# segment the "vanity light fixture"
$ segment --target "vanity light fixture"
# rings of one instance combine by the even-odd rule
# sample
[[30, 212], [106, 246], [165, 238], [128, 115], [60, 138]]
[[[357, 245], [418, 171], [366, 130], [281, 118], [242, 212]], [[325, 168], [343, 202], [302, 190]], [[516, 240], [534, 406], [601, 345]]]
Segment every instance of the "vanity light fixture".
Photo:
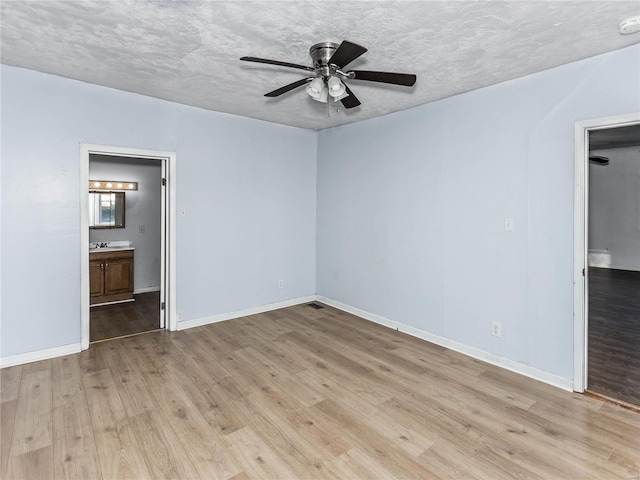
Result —
[[138, 190], [138, 182], [120, 181], [91, 180], [89, 182], [89, 190], [98, 190], [121, 191], [131, 191]]

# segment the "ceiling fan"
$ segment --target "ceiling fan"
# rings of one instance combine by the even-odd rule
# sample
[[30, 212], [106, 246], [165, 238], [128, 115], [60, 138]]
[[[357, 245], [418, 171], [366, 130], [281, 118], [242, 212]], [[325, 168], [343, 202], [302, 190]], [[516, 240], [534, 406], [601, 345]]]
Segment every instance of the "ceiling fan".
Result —
[[610, 161], [611, 160], [607, 157], [596, 155], [590, 155], [589, 158], [590, 163], [603, 166], [609, 165]]
[[399, 85], [411, 87], [416, 83], [416, 75], [400, 73], [360, 70], [343, 71], [343, 68], [365, 53], [368, 49], [344, 39], [340, 45], [329, 42], [317, 43], [310, 48], [309, 53], [313, 62], [313, 66], [307, 66], [274, 60], [244, 56], [239, 60], [275, 65], [304, 70], [314, 74], [265, 94], [266, 97], [276, 97], [307, 84], [306, 91], [316, 101], [327, 103], [330, 96], [335, 102], [341, 101], [344, 107], [348, 109], [358, 107], [361, 103], [343, 80], [360, 80]]

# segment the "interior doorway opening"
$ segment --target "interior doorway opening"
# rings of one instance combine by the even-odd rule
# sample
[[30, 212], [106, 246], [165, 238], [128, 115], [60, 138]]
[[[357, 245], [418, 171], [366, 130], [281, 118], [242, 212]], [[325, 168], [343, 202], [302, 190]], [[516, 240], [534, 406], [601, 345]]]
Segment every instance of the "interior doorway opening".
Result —
[[161, 276], [162, 243], [160, 238], [164, 233], [161, 222], [165, 200], [162, 182], [166, 160], [90, 154], [89, 163], [89, 211], [90, 343], [157, 330], [165, 326], [163, 280]]
[[[633, 346], [636, 324], [640, 319], [640, 305], [634, 304], [638, 289], [640, 258], [640, 204], [634, 205], [634, 197], [640, 198], [640, 112], [627, 115], [590, 120], [576, 123], [575, 134], [575, 147], [574, 304], [574, 390], [580, 392], [587, 391], [601, 395], [623, 404], [637, 404], [633, 397], [624, 394], [635, 381], [631, 377], [640, 375], [632, 353], [640, 350], [640, 343]], [[621, 209], [621, 198], [632, 206], [632, 210]], [[620, 364], [614, 368], [613, 360]], [[631, 355], [623, 354], [626, 349]], [[615, 175], [622, 176], [616, 180]]]
[[[149, 150], [81, 144], [81, 183], [80, 187], [81, 215], [81, 349], [89, 348], [91, 342], [116, 337], [125, 336], [154, 329], [176, 330], [175, 292], [175, 153]], [[126, 189], [128, 185], [137, 191], [126, 191], [120, 204], [123, 211], [119, 214], [112, 213], [118, 220], [115, 225], [101, 219], [104, 223], [94, 224], [98, 210], [118, 207], [100, 204], [95, 198], [109, 196], [96, 193]], [[101, 217], [109, 219], [109, 211]]]

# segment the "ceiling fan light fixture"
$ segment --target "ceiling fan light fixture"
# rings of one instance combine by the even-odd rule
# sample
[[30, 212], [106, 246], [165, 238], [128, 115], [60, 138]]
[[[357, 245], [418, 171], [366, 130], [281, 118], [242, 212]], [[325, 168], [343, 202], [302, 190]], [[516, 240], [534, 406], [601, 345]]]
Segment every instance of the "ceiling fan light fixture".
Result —
[[346, 88], [342, 81], [336, 76], [330, 76], [328, 80], [328, 85], [329, 95], [337, 99], [345, 93]]
[[345, 67], [365, 53], [368, 49], [344, 39], [339, 45], [331, 42], [323, 42], [313, 45], [309, 51], [313, 63], [312, 67], [298, 64], [256, 57], [243, 56], [240, 60], [281, 66], [309, 71], [316, 74], [279, 88], [265, 94], [265, 97], [274, 98], [306, 85], [306, 91], [314, 100], [327, 104], [327, 114], [329, 114], [329, 96], [336, 102], [341, 101], [345, 109], [356, 108], [362, 104], [347, 85], [346, 80], [360, 80], [411, 87], [416, 83], [416, 75], [403, 73], [359, 70], [345, 71]]
[[313, 80], [310, 83], [306, 88], [307, 93], [315, 100], [325, 103], [327, 102], [328, 91], [326, 86], [322, 78], [318, 77]]

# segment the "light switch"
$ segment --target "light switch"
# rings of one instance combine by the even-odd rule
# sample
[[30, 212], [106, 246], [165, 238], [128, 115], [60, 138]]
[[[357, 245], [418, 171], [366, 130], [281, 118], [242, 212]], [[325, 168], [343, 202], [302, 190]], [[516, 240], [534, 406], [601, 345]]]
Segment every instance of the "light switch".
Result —
[[182, 217], [186, 217], [187, 215], [187, 213], [186, 208], [181, 208], [179, 212], [179, 216]]
[[504, 223], [504, 230], [508, 232], [512, 232], [514, 229], [514, 222], [512, 218], [505, 218]]

